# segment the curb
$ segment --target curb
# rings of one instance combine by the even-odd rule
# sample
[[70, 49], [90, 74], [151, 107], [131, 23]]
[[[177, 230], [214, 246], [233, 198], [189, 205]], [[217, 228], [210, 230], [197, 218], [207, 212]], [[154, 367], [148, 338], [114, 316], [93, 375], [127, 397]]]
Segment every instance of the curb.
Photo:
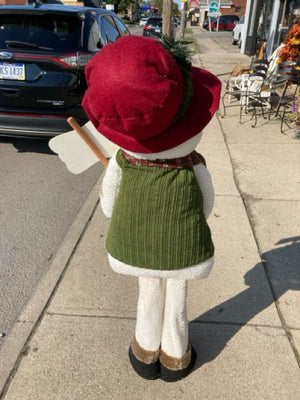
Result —
[[23, 356], [26, 352], [26, 345], [33, 333], [42, 317], [64, 274], [69, 265], [75, 251], [90, 221], [99, 202], [99, 189], [102, 178], [101, 174], [69, 229], [47, 271], [38, 284], [31, 298], [25, 306], [22, 311], [6, 339], [0, 347], [0, 399], [5, 392], [6, 387], [14, 375]]

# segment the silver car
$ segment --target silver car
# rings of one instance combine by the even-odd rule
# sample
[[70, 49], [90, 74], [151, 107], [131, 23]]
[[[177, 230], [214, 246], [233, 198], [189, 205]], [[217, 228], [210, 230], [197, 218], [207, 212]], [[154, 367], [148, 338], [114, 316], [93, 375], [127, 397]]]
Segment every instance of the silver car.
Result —
[[140, 23], [139, 21], [139, 26], [145, 26], [147, 22], [148, 18], [149, 17], [145, 18], [141, 18]]

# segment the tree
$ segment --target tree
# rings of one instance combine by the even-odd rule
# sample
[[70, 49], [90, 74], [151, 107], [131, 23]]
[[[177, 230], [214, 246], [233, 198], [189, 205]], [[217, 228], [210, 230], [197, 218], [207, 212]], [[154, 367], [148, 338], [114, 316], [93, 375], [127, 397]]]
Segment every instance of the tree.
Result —
[[[163, 12], [163, 6], [164, 0], [154, 0], [154, 3], [155, 7], [159, 8], [159, 13], [162, 14]], [[172, 0], [172, 15], [178, 15], [179, 13], [179, 11], [178, 4], [176, 3]], [[151, 0], [148, 2], [152, 3], [152, 1]]]
[[114, 10], [116, 13], [121, 12], [123, 12], [132, 7], [134, 7], [134, 5], [138, 5], [138, 2], [135, 0], [107, 0], [107, 3], [114, 4]]

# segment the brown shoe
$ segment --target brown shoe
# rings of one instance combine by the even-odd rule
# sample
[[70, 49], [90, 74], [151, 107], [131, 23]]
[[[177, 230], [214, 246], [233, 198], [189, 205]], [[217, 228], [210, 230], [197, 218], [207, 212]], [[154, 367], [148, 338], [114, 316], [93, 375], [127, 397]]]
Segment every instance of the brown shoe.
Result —
[[196, 359], [196, 354], [190, 343], [189, 343], [187, 352], [180, 358], [171, 357], [161, 349], [160, 356], [160, 365], [161, 373], [160, 375], [161, 379], [167, 382], [174, 382], [184, 378], [189, 374], [193, 367], [195, 363]]
[[137, 373], [139, 375], [145, 379], [152, 380], [156, 379], [160, 377], [160, 365], [159, 358], [160, 350], [152, 351], [147, 350], [140, 346], [140, 345], [134, 336], [133, 341], [129, 349], [129, 358], [133, 368]]

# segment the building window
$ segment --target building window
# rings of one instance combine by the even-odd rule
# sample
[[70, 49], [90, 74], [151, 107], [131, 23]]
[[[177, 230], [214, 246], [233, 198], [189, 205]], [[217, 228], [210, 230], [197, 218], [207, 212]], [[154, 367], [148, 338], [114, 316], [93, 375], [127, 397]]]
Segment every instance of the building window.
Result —
[[235, 7], [235, 12], [237, 13], [241, 13], [242, 9], [242, 7]]

